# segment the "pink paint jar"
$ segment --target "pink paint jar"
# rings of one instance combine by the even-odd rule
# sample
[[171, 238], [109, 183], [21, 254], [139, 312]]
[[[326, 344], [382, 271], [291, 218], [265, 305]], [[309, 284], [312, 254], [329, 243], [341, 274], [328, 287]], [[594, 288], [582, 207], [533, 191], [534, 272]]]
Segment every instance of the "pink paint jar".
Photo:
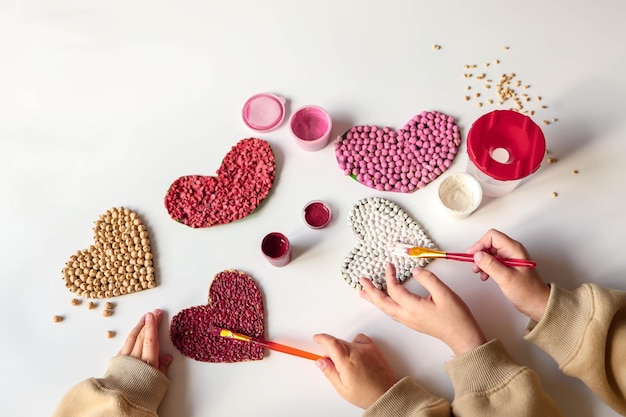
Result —
[[273, 266], [280, 267], [287, 265], [291, 259], [291, 251], [290, 242], [284, 234], [277, 232], [273, 232], [266, 235], [263, 239], [261, 245], [261, 250], [266, 258]]
[[329, 114], [325, 110], [320, 107], [311, 105], [302, 107], [295, 112], [291, 117], [290, 122], [290, 128], [293, 136], [300, 147], [307, 151], [316, 151], [322, 149], [329, 143], [330, 133], [332, 126], [332, 120]]
[[310, 202], [305, 205], [303, 212], [303, 218], [305, 222], [310, 228], [315, 229], [320, 229], [326, 227], [330, 222], [332, 215], [330, 207], [325, 203], [319, 200], [315, 200]]

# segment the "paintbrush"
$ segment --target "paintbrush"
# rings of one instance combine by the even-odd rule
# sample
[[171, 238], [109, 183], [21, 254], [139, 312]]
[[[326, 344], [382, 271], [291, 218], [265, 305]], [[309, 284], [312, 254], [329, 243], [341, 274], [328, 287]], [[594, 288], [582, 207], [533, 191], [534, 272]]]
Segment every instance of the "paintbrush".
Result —
[[210, 333], [225, 338], [229, 338], [259, 345], [271, 350], [277, 351], [312, 360], [321, 359], [325, 357], [315, 354], [285, 345], [270, 341], [238, 333], [232, 331], [224, 328], [212, 327]]
[[[455, 253], [445, 252], [428, 248], [418, 247], [399, 242], [395, 242], [393, 252], [399, 254], [419, 258], [441, 258], [465, 262], [474, 262], [473, 255], [464, 253]], [[535, 268], [537, 263], [531, 260], [518, 259], [514, 259], [495, 257], [495, 259], [507, 266], [516, 267], [524, 267]]]

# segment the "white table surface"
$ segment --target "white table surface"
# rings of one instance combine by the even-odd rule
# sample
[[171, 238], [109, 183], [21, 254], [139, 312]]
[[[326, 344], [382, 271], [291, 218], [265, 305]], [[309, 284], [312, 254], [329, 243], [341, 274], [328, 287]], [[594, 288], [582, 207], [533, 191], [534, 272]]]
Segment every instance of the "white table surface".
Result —
[[[101, 375], [141, 313], [162, 307], [167, 314], [161, 328], [162, 349], [175, 355], [169, 374], [172, 384], [160, 408], [160, 416], [358, 416], [361, 411], [340, 398], [312, 362], [271, 351], [257, 363], [213, 364], [194, 362], [178, 353], [168, 338], [168, 320], [182, 309], [205, 303], [208, 286], [216, 272], [234, 268], [247, 272], [257, 281], [265, 300], [267, 337], [320, 353], [310, 336], [325, 331], [348, 340], [363, 331], [377, 340], [399, 375], [411, 374], [427, 388], [450, 399], [453, 391], [442, 367], [452, 354], [440, 341], [404, 328], [358, 297], [340, 276], [341, 261], [356, 242], [346, 223], [352, 204], [363, 197], [382, 196], [396, 202], [420, 222], [439, 246], [450, 251], [463, 251], [492, 226], [526, 243], [545, 279], [571, 289], [586, 281], [626, 289], [623, 233], [626, 228], [624, 188], [626, 143], [625, 27], [626, 3], [615, 0], [554, 2], [452, 1], [198, 1], [4, 0], [0, 5], [0, 180], [2, 185], [0, 305], [1, 415], [49, 415], [65, 391], [84, 378]], [[269, 134], [254, 134], [240, 121], [241, 106], [252, 93], [271, 92], [287, 97], [290, 111], [308, 103], [324, 107], [334, 117], [333, 136], [358, 123], [399, 127], [421, 110], [438, 110], [456, 117], [465, 137], [473, 120], [497, 106], [477, 107], [475, 99], [464, 101], [465, 85], [480, 85], [463, 77], [463, 66], [500, 60], [499, 68], [485, 68], [492, 77], [512, 71], [549, 107], [535, 114], [535, 121], [559, 119], [543, 128], [554, 164], [546, 164], [511, 194], [484, 202], [470, 218], [454, 222], [436, 209], [436, 182], [413, 194], [379, 193], [345, 177], [336, 164], [332, 145], [312, 154], [298, 149], [285, 125]], [[72, 253], [91, 244], [93, 222], [106, 210], [120, 205], [138, 211], [149, 228], [156, 259], [158, 288], [114, 299], [117, 304], [113, 317], [69, 303], [74, 296], [62, 285], [61, 268]], [[239, 140], [252, 135], [270, 141], [277, 158], [277, 177], [271, 194], [256, 213], [235, 223], [198, 231], [173, 222], [163, 207], [164, 193], [177, 176], [214, 173], [225, 153]], [[437, 261], [429, 267], [466, 300], [489, 338], [500, 337], [516, 360], [537, 370], [545, 387], [568, 416], [614, 414], [577, 381], [562, 375], [547, 354], [520, 339], [527, 321], [506, 302], [492, 281], [481, 283], [467, 264]], [[285, 268], [270, 267], [259, 251], [261, 236], [275, 230], [285, 233], [294, 245], [294, 260]], [[311, 199], [323, 199], [333, 207], [335, 219], [326, 230], [309, 230], [301, 220], [301, 207]], [[465, 141], [449, 172], [466, 170]], [[61, 324], [51, 321], [56, 314], [67, 317]], [[116, 338], [105, 339], [106, 330], [116, 330]]]

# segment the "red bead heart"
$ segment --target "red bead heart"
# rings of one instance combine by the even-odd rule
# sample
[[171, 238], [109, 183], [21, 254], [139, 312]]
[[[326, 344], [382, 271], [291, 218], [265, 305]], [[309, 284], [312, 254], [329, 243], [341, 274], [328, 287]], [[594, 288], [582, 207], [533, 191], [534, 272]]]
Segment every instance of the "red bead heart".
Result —
[[248, 138], [240, 141], [225, 155], [216, 177], [195, 175], [179, 177], [170, 187], [165, 197], [165, 206], [169, 214], [174, 220], [194, 228], [208, 227], [216, 225], [229, 223], [245, 217], [254, 211], [268, 194], [273, 184], [275, 172], [275, 157], [268, 142], [257, 138]]
[[263, 359], [263, 348], [258, 345], [234, 339], [220, 337], [211, 330], [218, 328], [224, 328], [239, 333], [258, 338], [264, 338], [264, 313], [262, 296], [254, 280], [245, 273], [234, 270], [220, 272], [216, 275], [210, 286], [208, 304], [189, 308], [181, 311], [172, 318], [170, 329], [170, 337], [175, 347], [184, 355], [198, 361], [209, 362], [235, 362], [255, 360]]
[[338, 139], [335, 144], [335, 152], [339, 167], [348, 175], [367, 186], [381, 191], [413, 192], [425, 186], [447, 170], [455, 156], [461, 141], [459, 130], [452, 117], [438, 112], [423, 112], [410, 120], [404, 127], [397, 131], [388, 127], [368, 126], [354, 126]]

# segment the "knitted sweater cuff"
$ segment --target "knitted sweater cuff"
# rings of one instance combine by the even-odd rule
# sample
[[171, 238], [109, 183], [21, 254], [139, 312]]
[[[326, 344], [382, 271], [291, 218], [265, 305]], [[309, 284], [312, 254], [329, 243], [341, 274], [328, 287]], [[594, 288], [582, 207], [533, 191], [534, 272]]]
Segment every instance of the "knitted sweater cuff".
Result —
[[452, 382], [455, 393], [455, 398], [460, 398], [468, 394], [488, 391], [509, 381], [517, 375], [520, 371], [520, 366], [516, 364], [507, 352], [501, 341], [494, 339], [470, 351], [456, 357], [445, 364], [444, 368], [448, 374]]
[[539, 322], [531, 320], [527, 327], [524, 339], [533, 343], [553, 357], [560, 366], [564, 365], [575, 353], [579, 348], [583, 334], [593, 314], [593, 303], [591, 289], [588, 285], [584, 285], [573, 291], [563, 289], [551, 283], [551, 290], [549, 300], [544, 315]]
[[139, 406], [147, 408], [156, 411], [162, 400], [169, 386], [169, 381], [165, 375], [157, 369], [134, 357], [118, 355], [112, 358], [109, 363], [109, 367], [104, 377], [97, 381], [105, 388], [119, 392], [129, 401]]
[[448, 402], [442, 398], [435, 396], [427, 391], [418, 384], [410, 377], [404, 377], [388, 390], [363, 413], [363, 417], [387, 416], [406, 417], [418, 415], [422, 411], [427, 410], [431, 410], [433, 415], [448, 415], [450, 406]]

